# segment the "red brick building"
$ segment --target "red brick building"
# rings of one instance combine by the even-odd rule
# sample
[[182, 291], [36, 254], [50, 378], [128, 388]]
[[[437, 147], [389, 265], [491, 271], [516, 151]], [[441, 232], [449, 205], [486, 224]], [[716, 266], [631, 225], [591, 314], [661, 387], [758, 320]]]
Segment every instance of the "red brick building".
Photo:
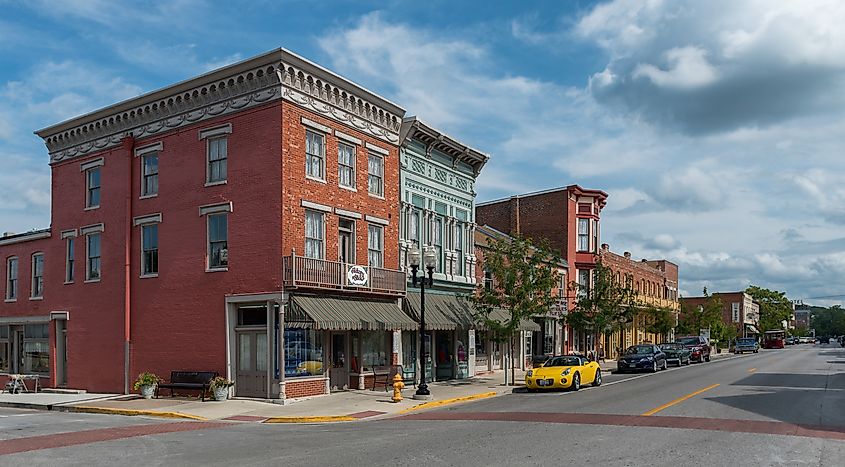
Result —
[[[748, 337], [759, 336], [760, 316], [759, 304], [753, 301], [752, 296], [742, 291], [737, 292], [722, 292], [712, 293], [711, 297], [718, 297], [722, 302], [722, 320], [724, 324], [735, 326], [740, 337]], [[694, 309], [700, 306], [704, 306], [710, 297], [699, 296], [700, 297], [684, 297], [679, 300], [682, 306], [681, 311]]]
[[[585, 284], [589, 282], [598, 257], [600, 233], [600, 214], [607, 201], [607, 194], [599, 190], [584, 189], [576, 184], [565, 187], [515, 196], [476, 204], [476, 222], [512, 235], [520, 235], [536, 240], [547, 240], [551, 248], [558, 250], [569, 269], [566, 276], [569, 280]], [[564, 352], [593, 349], [592, 336], [582, 333], [574, 333], [567, 325], [563, 330]], [[566, 310], [573, 309], [576, 300], [575, 292], [570, 290], [566, 297]]]
[[167, 378], [171, 370], [212, 370], [235, 380], [235, 395], [279, 399], [322, 393], [333, 387], [361, 387], [374, 367], [396, 361], [394, 338], [417, 325], [397, 305], [405, 291], [406, 277], [398, 270], [399, 136], [403, 108], [285, 49], [276, 50], [38, 131], [49, 149], [52, 175], [51, 229], [0, 238], [3, 301], [0, 305], [0, 372], [39, 374], [47, 386], [81, 388], [97, 392], [125, 392], [138, 372], [151, 371]]

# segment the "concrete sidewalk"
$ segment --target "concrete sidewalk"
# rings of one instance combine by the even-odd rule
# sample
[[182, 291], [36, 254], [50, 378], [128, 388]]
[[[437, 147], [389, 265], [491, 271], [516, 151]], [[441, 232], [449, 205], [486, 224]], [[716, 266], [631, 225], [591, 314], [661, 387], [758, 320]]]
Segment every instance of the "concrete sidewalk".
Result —
[[93, 393], [71, 394], [41, 392], [37, 393], [30, 392], [15, 394], [11, 394], [4, 392], [0, 394], [0, 407], [31, 408], [31, 409], [50, 410], [59, 407], [73, 404], [86, 403], [92, 403], [126, 396], [115, 394], [101, 394]]

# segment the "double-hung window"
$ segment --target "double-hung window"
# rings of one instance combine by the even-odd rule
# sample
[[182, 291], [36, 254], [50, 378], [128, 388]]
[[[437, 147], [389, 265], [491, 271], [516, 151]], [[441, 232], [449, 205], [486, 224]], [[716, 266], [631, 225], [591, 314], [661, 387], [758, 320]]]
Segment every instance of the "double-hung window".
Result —
[[585, 298], [589, 294], [590, 288], [590, 282], [591, 270], [581, 269], [576, 272], [578, 272], [578, 294], [579, 298]]
[[36, 253], [32, 255], [31, 280], [31, 298], [41, 298], [43, 295], [44, 283], [43, 279], [44, 267], [44, 253]]
[[[222, 213], [209, 214], [207, 217], [208, 233], [208, 248], [207, 252], [208, 258], [208, 269], [212, 270], [219, 269], [224, 269], [228, 267], [228, 213], [224, 212]], [[157, 238], [156, 240], [156, 262], [157, 260]]]
[[355, 167], [356, 153], [355, 146], [343, 143], [338, 143], [338, 182], [340, 186], [354, 189], [356, 186]]
[[379, 225], [371, 225], [368, 226], [368, 257], [369, 265], [373, 267], [383, 267], [383, 227]]
[[434, 218], [433, 235], [433, 245], [435, 249], [437, 257], [436, 264], [436, 271], [442, 273], [444, 264], [443, 257], [443, 218], [439, 216]]
[[65, 282], [70, 283], [74, 281], [74, 255], [75, 237], [67, 237], [66, 240], [66, 269]]
[[6, 300], [15, 300], [17, 297], [18, 271], [18, 257], [12, 257], [7, 259], [6, 270], [7, 270], [6, 277]]
[[141, 276], [156, 276], [158, 273], [158, 224], [141, 225], [142, 248], [141, 255]]
[[158, 194], [159, 157], [157, 151], [153, 151], [141, 156], [142, 171], [141, 190], [141, 197], [150, 197]]
[[582, 218], [578, 218], [578, 251], [589, 251], [590, 241], [590, 237], [589, 233], [590, 227], [590, 219]]
[[325, 239], [324, 213], [317, 211], [305, 210], [305, 256], [309, 258], [324, 259], [325, 253], [324, 243]]
[[91, 233], [86, 236], [86, 241], [87, 245], [86, 252], [86, 280], [91, 281], [101, 279], [101, 233]]
[[464, 265], [464, 224], [461, 222], [456, 222], [455, 224], [454, 247], [456, 259], [456, 263], [455, 274], [460, 276], [463, 275]]
[[312, 131], [306, 129], [306, 176], [320, 180], [325, 180], [325, 135]]
[[207, 183], [212, 184], [225, 182], [227, 178], [228, 144], [228, 138], [224, 136], [220, 137], [209, 138], [207, 142], [207, 158], [208, 162], [207, 171]]
[[23, 347], [23, 365], [22, 372], [31, 373], [45, 374], [49, 372], [49, 333], [48, 324], [28, 324], [24, 326]]
[[101, 190], [101, 170], [99, 166], [86, 170], [86, 208], [95, 208], [100, 206]]
[[384, 192], [383, 180], [384, 158], [383, 156], [370, 152], [368, 159], [368, 189], [369, 193], [378, 196], [383, 196]]

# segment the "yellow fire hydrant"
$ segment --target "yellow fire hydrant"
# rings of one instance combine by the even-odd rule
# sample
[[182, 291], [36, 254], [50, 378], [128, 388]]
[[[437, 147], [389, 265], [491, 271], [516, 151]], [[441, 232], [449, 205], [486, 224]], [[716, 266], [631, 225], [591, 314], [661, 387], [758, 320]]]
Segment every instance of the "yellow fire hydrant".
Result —
[[405, 386], [402, 376], [398, 373], [393, 376], [393, 392], [392, 401], [397, 403], [403, 400], [401, 393], [401, 391]]

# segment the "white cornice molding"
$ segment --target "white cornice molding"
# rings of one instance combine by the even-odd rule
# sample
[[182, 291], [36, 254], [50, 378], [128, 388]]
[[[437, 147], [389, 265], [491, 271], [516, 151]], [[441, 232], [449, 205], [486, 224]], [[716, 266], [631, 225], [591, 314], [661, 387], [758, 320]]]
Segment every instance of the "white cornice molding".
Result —
[[45, 141], [53, 164], [116, 146], [126, 137], [143, 138], [237, 112], [278, 99], [283, 99], [366, 134], [394, 145], [398, 144], [401, 124], [405, 109], [297, 55], [283, 49], [278, 49], [268, 53], [114, 105], [36, 132]]
[[6, 237], [0, 237], [0, 246], [26, 242], [31, 241], [48, 238], [51, 236], [51, 232], [48, 230], [43, 230], [24, 234], [17, 235]]

